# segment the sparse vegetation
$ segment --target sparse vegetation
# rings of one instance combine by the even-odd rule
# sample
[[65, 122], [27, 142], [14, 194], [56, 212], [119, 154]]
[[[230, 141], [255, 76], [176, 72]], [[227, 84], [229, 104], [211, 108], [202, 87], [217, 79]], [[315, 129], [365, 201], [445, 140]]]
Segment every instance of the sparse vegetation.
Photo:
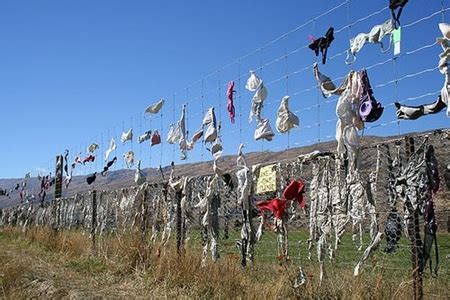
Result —
[[[391, 257], [379, 251], [367, 264], [362, 275], [356, 278], [352, 274], [353, 265], [361, 254], [352, 248], [350, 235], [346, 237], [335, 263], [327, 262], [328, 279], [319, 287], [318, 264], [307, 259], [305, 243], [299, 244], [298, 240], [305, 241], [305, 232], [295, 232], [290, 235], [291, 260], [277, 260], [273, 233], [268, 232], [257, 247], [255, 264], [244, 269], [239, 264], [239, 257], [235, 249], [233, 237], [221, 242], [221, 259], [216, 263], [210, 262], [204, 269], [200, 265], [200, 243], [194, 234], [180, 257], [171, 245], [160, 250], [138, 234], [109, 234], [98, 239], [95, 257], [92, 251], [89, 236], [79, 231], [66, 231], [56, 232], [43, 228], [31, 228], [25, 234], [14, 228], [2, 228], [0, 232], [0, 282], [2, 296], [6, 298], [55, 297], [139, 297], [237, 298], [349, 298], [356, 299], [377, 298], [409, 298], [411, 294], [411, 273], [406, 239], [402, 239], [400, 249]], [[424, 287], [426, 296], [444, 298], [448, 296], [449, 276], [449, 259], [450, 240], [448, 234], [442, 234], [440, 238], [441, 256], [440, 277], [433, 278], [425, 274]], [[301, 264], [307, 275], [307, 284], [296, 290], [291, 286]], [[234, 238], [239, 233], [233, 232]]]

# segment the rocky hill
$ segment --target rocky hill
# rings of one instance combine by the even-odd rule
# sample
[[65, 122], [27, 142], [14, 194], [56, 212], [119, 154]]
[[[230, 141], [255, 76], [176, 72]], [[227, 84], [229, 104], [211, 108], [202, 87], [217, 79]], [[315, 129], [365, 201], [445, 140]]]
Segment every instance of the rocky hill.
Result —
[[[89, 186], [86, 182], [86, 176], [75, 176], [71, 184], [68, 189], [63, 188], [63, 196], [70, 196], [80, 192], [84, 192], [95, 189], [102, 190], [126, 188], [135, 185], [133, 180], [134, 170], [125, 169], [109, 172], [106, 177], [99, 176], [93, 185]], [[278, 152], [265, 151], [261, 152], [246, 153], [247, 161], [250, 165], [283, 161], [291, 161], [296, 160], [299, 155], [305, 154], [317, 150], [324, 152], [336, 150], [336, 141], [330, 141], [304, 147], [294, 148]], [[443, 174], [446, 168], [450, 163], [450, 153], [449, 149], [450, 139], [450, 130], [446, 129], [436, 131], [415, 133], [407, 134], [413, 137], [426, 134], [430, 134], [430, 141], [435, 147], [437, 157]], [[361, 139], [361, 144], [363, 148], [361, 166], [364, 171], [372, 168], [376, 152], [375, 144], [396, 139], [401, 139], [404, 135], [384, 137], [376, 136], [366, 136]], [[205, 162], [189, 163], [176, 166], [177, 175], [184, 176], [197, 176], [212, 173], [212, 161]], [[20, 202], [19, 193], [14, 191], [9, 197], [0, 196], [0, 208], [14, 205]], [[236, 156], [225, 156], [220, 159], [220, 164], [221, 168], [228, 170], [234, 169], [236, 164]], [[146, 174], [148, 182], [161, 181], [161, 176], [158, 168], [148, 168], [143, 170]], [[23, 179], [0, 179], [0, 189], [10, 189]], [[37, 178], [31, 178], [28, 182], [28, 189], [38, 194], [39, 188], [39, 183]], [[167, 166], [163, 168], [166, 178], [168, 178], [170, 167]], [[51, 200], [53, 191], [50, 191], [47, 197]], [[449, 197], [447, 192], [443, 194], [445, 198]]]

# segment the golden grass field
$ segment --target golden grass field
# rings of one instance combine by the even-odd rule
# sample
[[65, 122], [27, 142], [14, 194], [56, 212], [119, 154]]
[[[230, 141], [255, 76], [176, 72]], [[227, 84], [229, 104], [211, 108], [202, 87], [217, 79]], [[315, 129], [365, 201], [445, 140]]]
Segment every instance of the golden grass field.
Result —
[[[335, 262], [327, 262], [328, 278], [319, 287], [318, 274], [318, 263], [307, 259], [305, 240], [306, 234], [302, 232], [290, 233], [290, 252], [292, 256], [289, 260], [277, 260], [276, 255], [275, 235], [268, 231], [256, 248], [255, 263], [245, 268], [240, 267], [238, 253], [234, 245], [234, 239], [239, 234], [232, 231], [230, 240], [220, 240], [221, 259], [215, 263], [209, 262], [205, 268], [200, 266], [200, 243], [194, 232], [183, 253], [180, 257], [172, 245], [160, 250], [136, 233], [106, 236], [98, 239], [96, 255], [92, 253], [90, 237], [79, 231], [64, 231], [56, 232], [43, 228], [30, 228], [25, 233], [16, 228], [2, 228], [0, 232], [0, 293], [3, 298], [134, 298], [138, 297], [157, 298], [243, 298], [247, 299], [276, 298], [401, 299], [411, 299], [412, 285], [411, 266], [407, 239], [403, 237], [396, 253], [391, 256], [379, 251], [368, 261], [361, 275], [357, 278], [352, 275], [353, 267], [362, 253], [356, 251], [351, 243], [351, 236], [346, 236]], [[448, 234], [441, 234], [439, 238], [441, 260], [439, 277], [432, 278], [428, 269], [424, 277], [424, 288], [425, 298], [449, 299], [449, 258], [450, 240]], [[307, 274], [307, 283], [296, 290], [292, 285], [300, 264]]]

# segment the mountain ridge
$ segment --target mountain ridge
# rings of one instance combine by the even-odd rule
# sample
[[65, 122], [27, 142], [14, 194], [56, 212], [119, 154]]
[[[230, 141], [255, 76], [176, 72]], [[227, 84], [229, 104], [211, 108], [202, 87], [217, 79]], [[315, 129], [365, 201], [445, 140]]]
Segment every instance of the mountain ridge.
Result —
[[[81, 192], [93, 190], [101, 190], [126, 188], [137, 185], [133, 182], [135, 169], [118, 169], [120, 170], [111, 171], [104, 177], [98, 174], [97, 178], [94, 184], [88, 186], [85, 179], [88, 175], [74, 176], [68, 190], [63, 186], [63, 197], [69, 197]], [[333, 140], [314, 144], [307, 146], [292, 148], [276, 152], [272, 151], [254, 152], [245, 153], [247, 162], [250, 165], [266, 163], [275, 163], [281, 161], [293, 161], [297, 159], [299, 155], [306, 154], [316, 150], [323, 152], [331, 152], [335, 151], [337, 143]], [[402, 138], [406, 136], [417, 136], [443, 134], [450, 138], [450, 129], [446, 128], [431, 131], [417, 132], [392, 136], [365, 136], [361, 138], [361, 146], [365, 149], [363, 154], [370, 154], [376, 150], [375, 144]], [[199, 176], [213, 173], [212, 172], [213, 161], [192, 162], [174, 166], [178, 176]], [[0, 208], [11, 206], [20, 203], [20, 199], [18, 191], [14, 191], [9, 197], [4, 196], [0, 196]], [[440, 144], [434, 143], [439, 162], [441, 167], [450, 163], [450, 151], [446, 151]], [[219, 163], [220, 167], [225, 170], [233, 170], [236, 165], [236, 155], [227, 155], [220, 158]], [[148, 182], [158, 182], [162, 180], [159, 168], [146, 168], [142, 170], [146, 175]], [[10, 189], [23, 180], [22, 178], [5, 178], [0, 180], [0, 189]], [[28, 179], [27, 188], [31, 193], [36, 195], [39, 191], [40, 183], [36, 177]], [[169, 177], [170, 165], [163, 167], [165, 179]], [[53, 189], [51, 188], [47, 195], [47, 199], [53, 198]], [[361, 168], [368, 167], [363, 160]]]

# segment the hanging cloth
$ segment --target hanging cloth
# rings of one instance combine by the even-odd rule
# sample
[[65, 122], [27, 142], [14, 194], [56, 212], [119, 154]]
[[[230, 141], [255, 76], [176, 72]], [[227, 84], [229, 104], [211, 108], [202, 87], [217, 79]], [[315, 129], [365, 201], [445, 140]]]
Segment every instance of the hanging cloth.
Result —
[[75, 165], [78, 164], [83, 164], [83, 160], [81, 158], [81, 153], [79, 153], [75, 158], [73, 163], [72, 164], [72, 168], [75, 168]]
[[[404, 7], [408, 2], [408, 0], [390, 0], [389, 3], [389, 7], [391, 11], [392, 18], [395, 28], [397, 28], [397, 26], [400, 26], [400, 18], [402, 11]], [[396, 13], [395, 10], [398, 9], [398, 10]]]
[[237, 171], [236, 174], [238, 181], [238, 188], [237, 186], [238, 194], [238, 205], [243, 207], [244, 210], [250, 210], [248, 198], [250, 194], [251, 184], [251, 179], [249, 175], [249, 170], [246, 166], [244, 168]]
[[[69, 150], [65, 150], [64, 159], [64, 169], [66, 176], [69, 176], [68, 166], [68, 162]], [[27, 179], [27, 174], [29, 179], [30, 173], [28, 173], [25, 175], [25, 179]]]
[[96, 179], [96, 172], [86, 178], [86, 182], [89, 184], [87, 185], [91, 185]]
[[125, 153], [124, 152], [123, 157], [126, 163], [127, 168], [130, 168], [134, 163], [134, 153], [133, 151], [129, 151]]
[[72, 177], [73, 171], [75, 167], [72, 165], [70, 173], [68, 169], [69, 167], [68, 158], [69, 154], [69, 150], [65, 150], [64, 159], [64, 163], [65, 181], [65, 185], [67, 189], [72, 179]]
[[91, 154], [89, 155], [85, 158], [82, 160], [82, 162], [83, 166], [86, 162], [94, 162], [95, 160], [95, 156]]
[[354, 276], [358, 276], [360, 273], [363, 266], [363, 265], [367, 259], [371, 257], [373, 253], [377, 250], [382, 240], [383, 233], [381, 232], [377, 232], [377, 233], [372, 240], [369, 245], [365, 250], [362, 257], [359, 261], [357, 265], [355, 266], [353, 274]]
[[434, 274], [436, 277], [439, 267], [439, 255], [437, 239], [437, 225], [434, 207], [434, 201], [431, 199], [425, 203], [424, 210], [424, 235], [423, 252], [423, 256], [422, 260], [420, 264], [420, 272], [422, 273], [426, 266], [428, 259], [430, 259], [430, 272], [433, 273], [431, 257], [431, 249], [434, 243], [435, 251], [435, 263]]
[[265, 83], [261, 82], [260, 88], [256, 91], [252, 99], [252, 106], [251, 111], [249, 117], [249, 122], [251, 122], [253, 118], [254, 116], [256, 120], [261, 120], [261, 114], [264, 100], [266, 99], [268, 94], [264, 84]]
[[255, 193], [258, 194], [263, 194], [271, 192], [275, 192], [277, 189], [276, 181], [277, 177], [277, 172], [275, 163], [270, 165], [267, 165], [260, 168], [259, 171], [258, 177], [256, 182], [256, 186]]
[[329, 77], [321, 73], [318, 68], [318, 64], [316, 62], [313, 66], [313, 72], [319, 87], [320, 87], [321, 91], [323, 97], [326, 98], [330, 97], [333, 94], [330, 92], [336, 90], [336, 87], [332, 81]]
[[316, 62], [313, 66], [313, 72], [319, 87], [324, 98], [327, 98], [333, 95], [339, 95], [339, 96], [346, 90], [348, 83], [349, 75], [346, 76], [343, 81], [339, 87], [336, 87], [335, 85], [329, 77], [323, 74], [319, 71], [318, 65]]
[[256, 205], [262, 216], [264, 213], [264, 211], [268, 211], [272, 213], [277, 220], [281, 220], [284, 213], [286, 209], [287, 204], [287, 200], [275, 198], [267, 201], [260, 201], [256, 202]]
[[111, 153], [116, 150], [116, 143], [114, 138], [111, 138], [110, 145], [106, 152], [105, 153], [105, 162], [107, 161]]
[[440, 60], [439, 61], [439, 69], [441, 73], [445, 76], [444, 84], [441, 90], [441, 99], [447, 106], [447, 116], [450, 117], [449, 92], [450, 86], [449, 79], [448, 62], [450, 58], [450, 49], [449, 45], [450, 39], [450, 25], [445, 23], [440, 23], [439, 28], [443, 36], [442, 38], [438, 38], [437, 41], [442, 47], [443, 51], [439, 56]]
[[358, 138], [357, 131], [364, 128], [364, 124], [359, 115], [359, 107], [361, 96], [361, 80], [359, 80], [360, 73], [351, 71], [344, 81], [345, 87], [341, 92], [336, 107], [336, 114], [338, 118], [336, 125], [336, 139], [338, 143], [337, 152], [340, 154], [345, 153], [346, 147], [351, 153], [355, 153], [358, 147]]
[[325, 35], [325, 36], [319, 38], [312, 41], [312, 42], [309, 46], [310, 49], [314, 51], [316, 56], [320, 55], [319, 54], [319, 50], [322, 55], [322, 64], [326, 64], [327, 54], [328, 48], [329, 48], [331, 44], [334, 39], [334, 28], [330, 27], [327, 31]]
[[217, 135], [215, 140], [214, 141], [210, 150], [212, 155], [213, 155], [215, 161], [221, 157], [223, 150], [222, 142], [220, 136], [220, 130], [221, 128], [220, 123], [217, 127]]
[[151, 138], [151, 146], [153, 146], [157, 145], [161, 143], [161, 138], [159, 133], [158, 130], [155, 130], [152, 135]]
[[261, 118], [261, 113], [264, 101], [267, 97], [268, 93], [262, 80], [258, 77], [254, 71], [250, 71], [250, 76], [247, 81], [246, 86], [245, 86], [247, 90], [255, 92], [255, 93], [252, 99], [252, 106], [251, 111], [249, 117], [249, 122], [251, 122], [254, 116], [258, 122]]
[[235, 122], [235, 110], [233, 97], [235, 92], [234, 89], [235, 82], [234, 81], [230, 81], [228, 84], [227, 91], [227, 109], [228, 115], [232, 124], [236, 123]]
[[290, 98], [289, 96], [284, 96], [281, 101], [280, 105], [277, 112], [276, 126], [277, 130], [281, 133], [285, 133], [289, 131], [293, 128], [299, 126], [299, 118], [293, 113], [289, 110], [288, 106], [288, 102]]
[[268, 119], [261, 119], [258, 124], [254, 134], [254, 139], [257, 140], [264, 139], [268, 141], [272, 141], [274, 134], [271, 127]]
[[147, 107], [144, 113], [152, 114], [156, 114], [160, 111], [163, 106], [166, 100], [162, 99], [156, 103], [153, 104]]
[[448, 61], [450, 58], [450, 49], [449, 45], [450, 39], [450, 25], [445, 23], [440, 23], [439, 28], [442, 34], [442, 37], [437, 38], [437, 43], [441, 45], [443, 52], [439, 56], [439, 65], [438, 63], [439, 70], [445, 77], [444, 84], [437, 100], [432, 103], [415, 106], [411, 106], [403, 105], [397, 102], [395, 102], [397, 118], [413, 120], [417, 119], [425, 115], [438, 113], [447, 107], [447, 116], [450, 117], [449, 94], [450, 83], [449, 82]]
[[342, 133], [343, 131], [342, 137], [344, 145], [345, 145], [347, 150], [351, 153], [356, 153], [360, 146], [359, 139], [356, 126], [350, 125], [349, 125], [344, 127]]
[[137, 168], [136, 168], [134, 180], [137, 185], [141, 185], [145, 183], [147, 181], [146, 177], [142, 171], [141, 171], [140, 167], [141, 161], [139, 160], [137, 164]]
[[214, 142], [211, 148], [211, 153], [213, 156], [216, 161], [222, 155], [223, 149], [222, 142], [220, 138], [218, 137]]
[[359, 77], [358, 77], [360, 89], [361, 94], [359, 95], [360, 99], [359, 115], [362, 121], [367, 122], [374, 122], [378, 120], [381, 116], [384, 110], [384, 107], [382, 107], [381, 103], [376, 100], [373, 94], [373, 91], [371, 87], [368, 75], [365, 69], [358, 72]]
[[259, 89], [262, 82], [262, 80], [257, 76], [255, 71], [250, 71], [250, 76], [247, 81], [245, 88], [250, 91], [256, 91]]
[[439, 113], [441, 111], [447, 106], [442, 100], [440, 95], [437, 100], [433, 103], [416, 106], [410, 106], [402, 105], [398, 102], [395, 102], [396, 114], [398, 119], [403, 119], [414, 120], [426, 115]]
[[133, 138], [133, 132], [131, 127], [126, 133], [124, 132], [122, 133], [121, 138], [122, 143], [124, 143], [128, 141], [131, 141]]
[[283, 194], [283, 198], [287, 200], [292, 200], [297, 202], [300, 207], [304, 208], [306, 203], [305, 202], [304, 194], [305, 192], [305, 185], [304, 181], [300, 180], [292, 180], [286, 188], [284, 189]]
[[366, 42], [377, 44], [381, 44], [381, 50], [383, 53], [389, 51], [391, 44], [391, 38], [389, 38], [389, 47], [385, 49], [382, 41], [385, 36], [392, 34], [395, 29], [394, 21], [391, 18], [382, 24], [374, 26], [369, 33], [360, 33], [356, 36], [350, 40], [350, 47], [347, 53], [347, 57], [345, 61], [348, 64], [353, 64], [356, 60], [356, 55], [363, 47]]
[[179, 128], [174, 126], [174, 124], [171, 124], [169, 130], [168, 135], [166, 140], [169, 144], [173, 144], [177, 142], [179, 140], [180, 136]]
[[92, 143], [92, 145], [91, 143], [87, 149], [88, 154], [89, 153], [94, 153], [98, 148], [99, 150], [99, 145], [95, 143]]
[[171, 144], [178, 142], [181, 153], [180, 159], [183, 160], [187, 158], [186, 151], [192, 149], [192, 145], [187, 141], [186, 133], [185, 120], [185, 111], [186, 107], [184, 104], [182, 107], [182, 112], [179, 120], [175, 126], [172, 124], [169, 130], [167, 141]]
[[384, 250], [384, 252], [389, 253], [391, 253], [395, 251], [396, 247], [397, 244], [400, 239], [402, 231], [401, 230], [401, 221], [400, 217], [395, 208], [394, 206], [391, 211], [388, 215], [385, 225], [385, 229], [384, 231], [387, 245], [386, 246]]
[[268, 201], [260, 201], [256, 203], [257, 207], [262, 215], [265, 211], [269, 211], [273, 213], [274, 217], [279, 220], [281, 220], [284, 213], [285, 213], [287, 206], [287, 200], [297, 201], [300, 207], [304, 208], [305, 204], [304, 196], [303, 195], [305, 191], [305, 186], [303, 181], [299, 180], [293, 180], [285, 189], [283, 192], [283, 199], [276, 198]]
[[199, 129], [199, 130], [195, 132], [192, 138], [192, 142], [191, 140], [192, 145], [193, 145], [203, 137], [204, 131], [203, 129]]
[[217, 125], [216, 118], [214, 110], [214, 107], [211, 107], [207, 112], [203, 119], [202, 124], [202, 126], [208, 126], [204, 135], [204, 142], [207, 143], [212, 143], [216, 140], [217, 136]]
[[237, 171], [236, 174], [238, 181], [238, 204], [240, 205], [244, 204], [243, 209], [246, 210], [249, 210], [248, 201], [244, 201], [246, 200], [250, 193], [251, 182], [251, 178], [248, 174], [250, 170], [247, 165], [243, 152], [244, 144], [240, 144], [236, 161], [237, 167], [241, 169]]
[[187, 158], [187, 151], [192, 149], [190, 145], [187, 140], [186, 134], [185, 113], [186, 107], [184, 104], [182, 108], [182, 113], [178, 122], [177, 125], [178, 130], [179, 134], [179, 141], [178, 139], [179, 147], [181, 152], [180, 159], [183, 160]]
[[110, 167], [117, 161], [117, 157], [115, 157], [110, 161], [109, 161], [103, 169], [103, 171], [101, 173], [102, 176], [106, 176], [106, 174]]
[[440, 23], [438, 26], [443, 36], [437, 38], [437, 43], [442, 46], [441, 47], [443, 51], [439, 56], [439, 62], [438, 66], [440, 71], [443, 75], [447, 73], [448, 66], [448, 62], [450, 55], [449, 43], [450, 39], [450, 25], [445, 23]]
[[70, 184], [72, 180], [73, 174], [73, 169], [69, 174], [65, 176], [65, 185], [67, 189]]
[[146, 142], [144, 141], [150, 140], [152, 133], [152, 131], [150, 130], [146, 131], [145, 133], [138, 137], [138, 142], [141, 143]]
[[238, 154], [237, 157], [236, 162], [238, 167], [247, 167], [247, 165], [244, 154], [243, 153], [243, 149], [245, 146], [245, 145], [241, 143], [239, 146]]

